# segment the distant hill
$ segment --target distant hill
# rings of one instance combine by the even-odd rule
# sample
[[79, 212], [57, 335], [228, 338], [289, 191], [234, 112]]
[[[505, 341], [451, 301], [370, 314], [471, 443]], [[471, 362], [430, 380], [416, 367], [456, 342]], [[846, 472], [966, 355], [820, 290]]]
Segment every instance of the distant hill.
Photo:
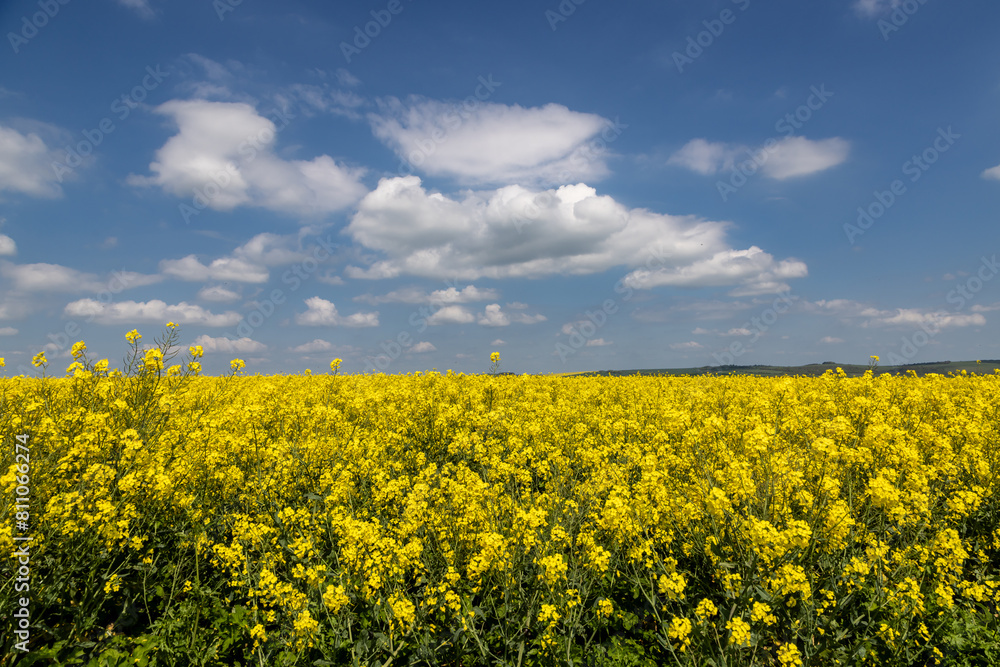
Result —
[[[825, 372], [840, 367], [850, 377], [862, 376], [867, 369], [868, 365], [838, 364], [834, 362], [820, 363], [796, 366], [746, 365], [707, 366], [690, 368], [614, 370], [607, 370], [564, 374], [568, 376], [621, 376], [644, 375], [693, 376], [704, 375], [750, 375], [774, 377], [793, 376], [820, 376]], [[959, 373], [964, 370], [969, 373], [982, 374], [991, 374], [1000, 367], [1000, 360], [983, 360], [979, 363], [972, 361], [948, 361], [922, 362], [898, 366], [878, 366], [875, 372], [879, 375], [886, 373], [901, 375], [913, 370], [917, 375]]]

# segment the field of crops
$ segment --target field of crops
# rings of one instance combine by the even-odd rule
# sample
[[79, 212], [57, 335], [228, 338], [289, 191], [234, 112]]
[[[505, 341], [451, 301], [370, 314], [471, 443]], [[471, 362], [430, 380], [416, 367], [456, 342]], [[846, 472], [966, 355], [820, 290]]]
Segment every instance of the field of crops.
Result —
[[[562, 378], [535, 376], [437, 374], [341, 376], [335, 373], [306, 376], [247, 376], [238, 361], [230, 378], [198, 377], [197, 348], [170, 367], [179, 333], [173, 327], [150, 353], [133, 333], [129, 360], [116, 373], [77, 345], [68, 378], [0, 380], [2, 455], [0, 549], [9, 554], [30, 544], [30, 590], [18, 589], [20, 559], [5, 559], [0, 567], [2, 664], [439, 665], [660, 665], [999, 664], [1000, 636], [1000, 375], [848, 378], [832, 370], [819, 378], [687, 377]], [[30, 599], [29, 651], [15, 649], [18, 598]], [[30, 510], [17, 509], [18, 489], [30, 487]], [[18, 443], [30, 452], [30, 465], [15, 459]], [[26, 527], [15, 520], [20, 510], [31, 515]]]

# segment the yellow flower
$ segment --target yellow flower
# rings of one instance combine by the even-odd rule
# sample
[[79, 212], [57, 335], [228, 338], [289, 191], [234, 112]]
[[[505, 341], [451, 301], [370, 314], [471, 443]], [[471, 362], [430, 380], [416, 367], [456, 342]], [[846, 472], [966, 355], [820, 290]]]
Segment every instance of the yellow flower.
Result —
[[731, 644], [742, 647], [749, 646], [751, 639], [750, 625], [740, 618], [735, 618], [726, 623], [726, 629], [731, 632], [730, 639]]
[[230, 364], [231, 368], [235, 373], [241, 370], [245, 367], [245, 362], [240, 359], [233, 359]]
[[103, 359], [99, 361], [94, 365], [94, 371], [101, 373], [106, 372], [108, 369], [109, 363], [108, 359]]
[[48, 364], [44, 351], [35, 355], [32, 360], [32, 364], [36, 367], [40, 367]]
[[496, 351], [491, 354], [490, 359], [492, 363], [496, 364], [500, 362], [500, 356], [499, 352], [496, 352]]
[[108, 594], [119, 591], [121, 584], [121, 579], [118, 574], [113, 574], [107, 581], [104, 587], [104, 592]]
[[330, 368], [332, 372], [336, 373], [343, 360], [339, 358], [334, 358], [330, 364]]
[[692, 622], [688, 619], [675, 617], [671, 621], [668, 631], [668, 637], [678, 643], [678, 647], [683, 653], [687, 649], [691, 642], [690, 636], [693, 626]]
[[163, 367], [163, 352], [158, 349], [151, 349], [146, 351], [144, 359], [144, 369], [152, 372], [161, 370]]
[[173, 322], [168, 322], [166, 325], [167, 328], [175, 328], [178, 326]]
[[786, 666], [797, 667], [802, 665], [801, 657], [796, 645], [789, 643], [785, 643], [780, 646], [778, 650], [777, 656], [781, 665]]
[[697, 616], [703, 620], [710, 618], [716, 615], [718, 611], [716, 607], [712, 601], [705, 597], [697, 606], [695, 612]]
[[202, 357], [204, 353], [203, 347], [199, 345], [189, 346], [189, 352], [194, 360]]
[[190, 373], [194, 375], [198, 375], [201, 371], [201, 364], [198, 362], [190, 362], [188, 365], [188, 369]]
[[5, 358], [1, 357], [0, 358], [0, 368], [5, 367]]
[[79, 359], [84, 353], [86, 349], [86, 345], [84, 341], [81, 340], [74, 344], [71, 349], [71, 354], [74, 359]]
[[135, 329], [127, 333], [126, 338], [128, 342], [133, 344], [142, 338], [141, 334]]

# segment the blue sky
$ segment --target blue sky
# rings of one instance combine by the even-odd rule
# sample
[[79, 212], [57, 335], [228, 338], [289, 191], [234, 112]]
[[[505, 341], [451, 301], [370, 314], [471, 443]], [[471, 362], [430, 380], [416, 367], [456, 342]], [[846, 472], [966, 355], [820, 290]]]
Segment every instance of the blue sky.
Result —
[[997, 217], [1000, 200], [1000, 49], [994, 37], [1000, 6], [978, 4], [975, 12], [936, 0], [633, 2], [586, 1], [481, 3], [398, 0], [361, 3], [122, 0], [34, 0], [0, 4], [0, 301], [0, 354], [15, 375], [43, 348], [59, 375], [76, 340], [86, 340], [92, 356], [122, 359], [126, 331], [137, 327], [149, 342], [171, 320], [181, 326], [182, 343], [203, 345], [207, 373], [225, 372], [232, 357], [244, 358], [250, 373], [322, 371], [338, 356], [344, 372], [486, 371], [492, 350], [501, 352], [503, 370], [530, 373], [739, 364], [865, 363], [871, 353], [888, 362], [1000, 358]]

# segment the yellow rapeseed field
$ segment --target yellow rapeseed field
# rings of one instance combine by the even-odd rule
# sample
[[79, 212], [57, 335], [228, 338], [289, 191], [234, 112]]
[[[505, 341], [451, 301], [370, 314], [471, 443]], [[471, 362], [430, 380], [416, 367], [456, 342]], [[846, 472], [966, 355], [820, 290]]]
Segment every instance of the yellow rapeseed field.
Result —
[[[229, 377], [201, 377], [197, 347], [173, 365], [179, 331], [171, 325], [154, 350], [143, 350], [139, 332], [129, 332], [130, 355], [120, 370], [90, 359], [80, 342], [66, 377], [0, 379], [0, 433], [3, 437], [1, 550], [15, 550], [15, 437], [26, 434], [31, 453], [31, 654], [43, 664], [466, 665], [659, 665], [998, 664], [997, 604], [1000, 587], [1000, 375], [850, 378], [833, 370], [818, 378], [688, 377], [584, 378], [498, 375], [499, 355], [492, 356], [494, 374], [339, 375], [337, 359], [326, 376], [248, 376], [240, 359]], [[15, 597], [16, 561], [5, 558], [0, 575], [3, 600]], [[10, 607], [4, 606], [0, 630], [4, 652], [12, 646]]]

